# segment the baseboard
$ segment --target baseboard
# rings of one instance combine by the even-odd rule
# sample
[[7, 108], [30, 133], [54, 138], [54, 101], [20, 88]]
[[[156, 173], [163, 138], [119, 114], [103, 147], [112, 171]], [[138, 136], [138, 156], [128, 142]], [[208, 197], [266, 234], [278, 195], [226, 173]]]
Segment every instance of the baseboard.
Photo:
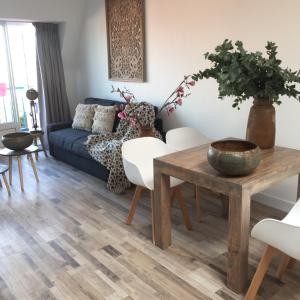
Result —
[[253, 200], [263, 204], [267, 206], [271, 207], [287, 212], [289, 212], [295, 203], [280, 198], [275, 196], [264, 193], [260, 193], [255, 195], [252, 197]]

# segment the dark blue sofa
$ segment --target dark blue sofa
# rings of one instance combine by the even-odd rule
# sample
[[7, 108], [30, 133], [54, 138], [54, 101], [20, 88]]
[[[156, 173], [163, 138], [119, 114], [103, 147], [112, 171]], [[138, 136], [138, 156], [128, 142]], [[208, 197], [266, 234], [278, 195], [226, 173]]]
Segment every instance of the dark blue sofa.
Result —
[[[48, 125], [47, 130], [50, 154], [56, 158], [69, 164], [77, 168], [101, 179], [107, 181], [110, 172], [103, 166], [94, 160], [92, 158], [88, 153], [84, 144], [91, 133], [87, 131], [74, 129], [72, 127], [72, 122], [70, 122], [51, 124]], [[121, 102], [96, 98], [88, 98], [84, 100], [84, 104], [96, 104], [110, 106], [122, 103]], [[155, 125], [156, 129], [162, 133], [163, 125], [161, 119], [156, 119]], [[119, 120], [116, 113], [114, 127], [114, 131], [116, 130]]]

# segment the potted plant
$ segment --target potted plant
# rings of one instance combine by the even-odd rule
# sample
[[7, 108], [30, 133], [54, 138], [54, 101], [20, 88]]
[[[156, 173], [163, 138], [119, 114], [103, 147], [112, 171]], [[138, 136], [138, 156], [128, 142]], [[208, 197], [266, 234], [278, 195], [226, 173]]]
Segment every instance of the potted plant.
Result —
[[300, 102], [300, 92], [295, 85], [300, 82], [300, 71], [293, 71], [287, 68], [281, 68], [281, 61], [277, 57], [277, 46], [273, 42], [268, 42], [266, 48], [267, 57], [260, 52], [249, 52], [245, 50], [241, 41], [237, 41], [233, 46], [232, 41], [226, 39], [222, 44], [216, 47], [214, 53], [206, 53], [204, 57], [212, 63], [211, 67], [197, 73], [192, 76], [193, 80], [197, 81], [206, 78], [214, 78], [217, 82], [219, 86], [219, 98], [222, 99], [227, 96], [234, 96], [233, 107], [238, 108], [243, 101], [253, 98], [254, 101], [249, 114], [246, 139], [259, 145], [261, 149], [273, 148], [275, 143], [275, 109], [273, 104], [281, 104], [280, 96], [286, 96], [295, 98]]

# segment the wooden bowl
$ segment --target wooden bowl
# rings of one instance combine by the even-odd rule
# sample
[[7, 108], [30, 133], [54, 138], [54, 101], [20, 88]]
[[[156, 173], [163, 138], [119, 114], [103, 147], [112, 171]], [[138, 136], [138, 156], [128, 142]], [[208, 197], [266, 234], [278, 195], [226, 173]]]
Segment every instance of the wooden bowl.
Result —
[[260, 148], [255, 144], [249, 141], [241, 140], [227, 139], [229, 140], [222, 140], [213, 142], [209, 148], [207, 156], [209, 162], [211, 166], [219, 172], [224, 175], [231, 176], [238, 176], [247, 175], [251, 173], [256, 169], [259, 164], [261, 160], [261, 155]]
[[17, 151], [21, 151], [25, 149], [30, 146], [33, 142], [33, 138], [29, 133], [17, 132], [18, 133], [13, 133], [7, 134], [2, 137], [2, 142], [5, 147], [11, 150]]

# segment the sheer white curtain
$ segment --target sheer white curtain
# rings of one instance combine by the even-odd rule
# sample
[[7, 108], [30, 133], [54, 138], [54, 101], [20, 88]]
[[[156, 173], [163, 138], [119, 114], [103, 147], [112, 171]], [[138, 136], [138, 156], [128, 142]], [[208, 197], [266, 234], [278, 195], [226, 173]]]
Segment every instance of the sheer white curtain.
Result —
[[29, 102], [26, 97], [26, 91], [30, 88], [37, 88], [36, 63], [36, 46], [35, 29], [31, 23], [0, 22], [0, 132], [0, 136], [9, 131], [14, 131], [19, 129], [26, 130], [30, 129], [31, 123], [30, 114], [30, 107]]

